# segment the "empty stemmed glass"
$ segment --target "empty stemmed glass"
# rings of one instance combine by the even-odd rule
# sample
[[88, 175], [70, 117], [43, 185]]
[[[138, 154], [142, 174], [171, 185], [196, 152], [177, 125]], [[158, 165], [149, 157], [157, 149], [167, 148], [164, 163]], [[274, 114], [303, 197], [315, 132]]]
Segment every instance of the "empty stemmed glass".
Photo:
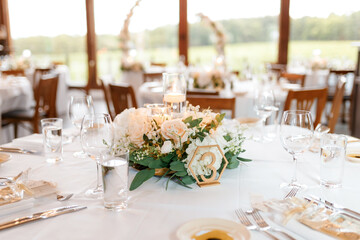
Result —
[[[69, 105], [69, 117], [73, 125], [78, 129], [79, 129], [79, 136], [80, 134], [80, 130], [82, 122], [83, 119], [85, 115], [94, 113], [94, 108], [92, 98], [92, 97], [88, 95], [86, 96], [71, 96], [70, 102]], [[72, 155], [78, 158], [83, 158], [87, 157], [87, 155], [83, 150], [81, 151], [76, 152]]]
[[281, 184], [281, 187], [286, 189], [296, 187], [302, 189], [307, 187], [299, 183], [298, 183], [296, 174], [297, 170], [297, 156], [306, 150], [311, 146], [313, 137], [313, 123], [310, 111], [300, 110], [289, 110], [284, 112], [282, 118], [280, 128], [280, 137], [281, 143], [285, 150], [291, 154], [293, 158], [294, 165], [293, 172], [293, 176], [291, 182], [287, 183]]
[[266, 120], [272, 113], [272, 112], [276, 110], [275, 103], [275, 98], [272, 90], [268, 88], [265, 87], [260, 89], [256, 92], [254, 105], [254, 109], [256, 113], [261, 119], [262, 124], [260, 138], [255, 140], [257, 140], [261, 142], [265, 142], [264, 135], [264, 129]]
[[101, 198], [103, 194], [102, 184], [101, 177], [101, 161], [104, 155], [108, 153], [111, 148], [113, 144], [114, 139], [112, 122], [109, 114], [92, 114], [88, 115], [85, 115], [82, 122], [81, 131], [81, 142], [84, 150], [90, 157], [96, 161], [97, 169], [97, 184], [95, 189], [91, 189], [87, 190], [85, 194], [90, 197], [95, 198]]

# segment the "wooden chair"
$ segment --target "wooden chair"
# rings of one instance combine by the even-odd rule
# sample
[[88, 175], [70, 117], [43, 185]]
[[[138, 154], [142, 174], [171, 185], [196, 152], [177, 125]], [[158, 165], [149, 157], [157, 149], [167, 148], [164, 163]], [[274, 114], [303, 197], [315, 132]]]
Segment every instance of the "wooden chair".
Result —
[[285, 72], [281, 72], [280, 74], [280, 78], [284, 78], [291, 83], [297, 83], [301, 85], [301, 87], [304, 87], [305, 85], [305, 81], [306, 75], [304, 74], [297, 74]]
[[137, 108], [137, 104], [135, 94], [133, 89], [130, 85], [126, 84], [109, 84], [110, 95], [115, 114], [116, 115], [120, 113], [126, 109], [132, 107]]
[[[343, 123], [346, 123], [346, 103], [349, 102], [351, 103], [353, 96], [354, 81], [350, 82], [347, 77], [350, 75], [354, 75], [355, 77], [355, 70], [346, 70], [348, 69], [342, 70], [338, 70], [330, 69], [326, 84], [327, 84], [328, 90], [328, 101], [333, 101], [338, 81], [342, 78], [345, 77], [347, 80], [345, 84], [345, 91], [343, 96], [342, 107], [342, 115], [341, 113]], [[335, 76], [335, 81], [331, 81], [333, 76]]]
[[42, 76], [49, 74], [51, 74], [53, 70], [53, 68], [35, 68], [33, 75], [33, 87], [35, 92], [35, 90], [37, 85], [39, 80], [40, 80]]
[[289, 90], [284, 106], [284, 111], [289, 110], [291, 109], [292, 103], [295, 99], [296, 103], [296, 109], [299, 110], [306, 110], [310, 111], [313, 104], [315, 100], [317, 100], [316, 113], [315, 121], [314, 122], [314, 126], [321, 122], [321, 117], [325, 107], [327, 95], [327, 88], [321, 88], [323, 89], [319, 89], [297, 90]]
[[187, 100], [191, 105], [195, 106], [199, 105], [201, 109], [206, 109], [211, 108], [214, 112], [218, 112], [222, 110], [229, 110], [233, 113], [231, 113], [231, 118], [235, 118], [235, 109], [236, 99], [235, 97], [229, 98], [224, 98], [216, 96], [203, 96], [200, 95], [196, 96], [187, 96]]
[[36, 104], [35, 108], [27, 110], [18, 110], [12, 111], [3, 115], [3, 119], [8, 122], [14, 124], [14, 128], [15, 138], [17, 137], [17, 132], [18, 124], [24, 122], [28, 122], [32, 124], [34, 133], [39, 133], [39, 122], [41, 118], [57, 117], [56, 102], [58, 81], [59, 77], [58, 75], [46, 75], [40, 79], [35, 92], [35, 96]]
[[328, 120], [328, 126], [330, 129], [329, 133], [334, 133], [335, 128], [340, 112], [341, 106], [343, 101], [343, 97], [345, 90], [345, 86], [346, 80], [344, 79], [340, 79], [338, 82], [337, 86], [332, 103], [330, 114], [327, 116]]
[[150, 66], [165, 67], [166, 67], [167, 64], [166, 63], [154, 62], [150, 62]]
[[102, 91], [103, 91], [104, 97], [108, 111], [108, 112], [112, 119], [114, 119], [115, 115], [113, 107], [111, 100], [111, 95], [108, 83], [102, 78], [100, 78], [100, 83]]
[[10, 70], [5, 70], [1, 71], [2, 75], [5, 76], [25, 76], [25, 72], [24, 69], [14, 69]]
[[270, 63], [266, 63], [265, 66], [268, 72], [274, 73], [276, 76], [278, 80], [279, 77], [282, 72], [286, 72], [287, 66], [286, 64]]
[[147, 82], [162, 81], [162, 72], [146, 73], [144, 71], [143, 76], [143, 82]]
[[219, 96], [219, 92], [214, 90], [206, 90], [198, 89], [196, 90], [188, 90], [186, 94], [187, 94], [187, 96], [200, 95], [211, 96]]

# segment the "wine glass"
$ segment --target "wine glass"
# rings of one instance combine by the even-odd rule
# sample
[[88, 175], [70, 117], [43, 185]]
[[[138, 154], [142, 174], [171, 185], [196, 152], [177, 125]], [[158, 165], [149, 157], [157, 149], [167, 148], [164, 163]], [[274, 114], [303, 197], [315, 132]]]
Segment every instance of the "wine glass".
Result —
[[87, 190], [85, 194], [90, 197], [98, 199], [102, 197], [103, 193], [101, 177], [101, 161], [104, 155], [108, 153], [111, 148], [113, 144], [114, 139], [113, 132], [113, 128], [111, 118], [109, 114], [90, 114], [84, 116], [81, 127], [81, 132], [80, 136], [83, 149], [92, 159], [95, 159], [97, 167], [97, 184], [95, 189], [91, 189]]
[[260, 117], [262, 125], [261, 126], [261, 130], [260, 139], [255, 139], [260, 142], [264, 142], [265, 141], [264, 134], [265, 123], [267, 118], [271, 115], [273, 111], [277, 110], [275, 106], [275, 98], [272, 90], [268, 88], [260, 88], [256, 93], [254, 105], [254, 109], [257, 115]]
[[311, 113], [309, 111], [301, 110], [289, 110], [284, 112], [282, 118], [280, 128], [280, 137], [281, 143], [285, 150], [292, 155], [294, 164], [293, 172], [293, 176], [291, 182], [287, 183], [281, 184], [281, 187], [286, 189], [296, 187], [300, 189], [306, 188], [306, 186], [298, 183], [296, 174], [297, 164], [297, 156], [306, 150], [311, 146], [312, 142], [314, 129], [313, 124]]
[[[79, 129], [79, 134], [74, 137], [80, 135], [80, 130], [83, 118], [85, 115], [94, 113], [94, 108], [92, 98], [92, 97], [88, 95], [86, 96], [71, 96], [71, 97], [69, 105], [69, 117], [73, 125], [78, 129]], [[87, 155], [83, 150], [74, 153], [73, 156], [79, 158], [83, 158], [87, 157]]]

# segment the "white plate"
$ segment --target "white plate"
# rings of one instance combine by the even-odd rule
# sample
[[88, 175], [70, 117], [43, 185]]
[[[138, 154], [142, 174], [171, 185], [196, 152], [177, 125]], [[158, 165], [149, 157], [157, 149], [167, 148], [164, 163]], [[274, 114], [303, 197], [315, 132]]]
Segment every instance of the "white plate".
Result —
[[250, 239], [250, 232], [242, 224], [234, 222], [229, 220], [217, 218], [203, 218], [199, 219], [195, 219], [184, 224], [177, 230], [176, 235], [179, 240], [190, 240], [193, 235], [202, 231], [217, 230], [221, 230], [227, 233], [236, 240], [246, 240]]
[[346, 152], [347, 156], [347, 160], [353, 162], [360, 163], [360, 158], [358, 157], [352, 157], [349, 155], [355, 155], [360, 156], [360, 142], [349, 142], [347, 146]]
[[1, 164], [10, 160], [11, 156], [10, 154], [4, 153], [0, 153], [0, 164]]

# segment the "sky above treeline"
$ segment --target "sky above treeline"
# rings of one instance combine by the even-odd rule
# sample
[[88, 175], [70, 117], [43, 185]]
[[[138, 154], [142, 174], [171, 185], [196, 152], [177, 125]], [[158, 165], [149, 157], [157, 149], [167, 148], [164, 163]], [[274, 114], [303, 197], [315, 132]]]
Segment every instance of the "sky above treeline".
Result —
[[[85, 1], [81, 0], [8, 0], [10, 20], [11, 34], [13, 38], [19, 38], [33, 36], [55, 36], [63, 34], [74, 35], [84, 35], [86, 32], [86, 22]], [[280, 11], [280, 0], [203, 0], [188, 0], [188, 22], [193, 23], [199, 21], [199, 17], [195, 15], [200, 12], [208, 16], [215, 21], [228, 19], [261, 17], [278, 15]], [[130, 31], [137, 32], [147, 29], [151, 30], [161, 26], [178, 23], [179, 15], [179, 0], [142, 0], [139, 6], [134, 10], [134, 14], [131, 19], [130, 27]], [[325, 18], [332, 13], [339, 15], [347, 15], [360, 10], [360, 0], [291, 0], [290, 14], [292, 18], [300, 18], [306, 16]], [[130, 9], [134, 5], [135, 0], [120, 1], [118, 0], [94, 0], [95, 4], [95, 24], [97, 34], [119, 34], [124, 20]], [[36, 8], [37, 5], [42, 7]]]

